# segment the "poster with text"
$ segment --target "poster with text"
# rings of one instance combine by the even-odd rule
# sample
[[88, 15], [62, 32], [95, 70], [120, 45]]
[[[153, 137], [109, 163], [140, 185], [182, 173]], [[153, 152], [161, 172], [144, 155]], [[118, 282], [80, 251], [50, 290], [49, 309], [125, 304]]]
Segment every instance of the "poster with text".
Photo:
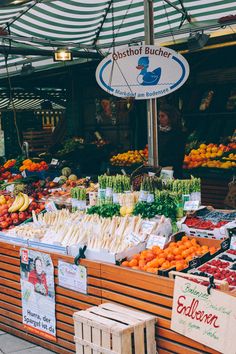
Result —
[[54, 267], [50, 255], [36, 251], [20, 248], [20, 266], [21, 284], [22, 306], [22, 311], [24, 328], [30, 332], [41, 336], [52, 341], [56, 341], [56, 330], [55, 307], [55, 297], [54, 274]]
[[210, 295], [207, 292], [207, 287], [177, 276], [175, 282], [173, 305], [171, 323], [171, 329], [185, 336], [216, 350], [222, 353], [229, 354], [236, 354], [236, 338], [235, 334], [236, 324], [236, 297], [229, 295], [218, 290], [211, 289]]

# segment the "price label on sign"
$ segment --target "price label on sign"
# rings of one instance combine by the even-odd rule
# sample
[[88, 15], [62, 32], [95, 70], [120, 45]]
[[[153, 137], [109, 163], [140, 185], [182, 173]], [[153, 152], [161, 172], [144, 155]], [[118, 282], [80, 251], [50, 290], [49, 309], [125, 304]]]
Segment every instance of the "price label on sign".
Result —
[[74, 264], [72, 264], [59, 260], [58, 263], [58, 275], [59, 285], [72, 290], [75, 291], [85, 294], [87, 294], [87, 271], [86, 267], [80, 265], [78, 266]]
[[154, 246], [158, 246], [162, 249], [164, 249], [164, 247], [166, 243], [166, 238], [162, 236], [153, 234], [151, 234], [148, 239], [147, 244], [147, 248], [150, 249]]
[[57, 208], [54, 202], [53, 201], [49, 201], [51, 202], [46, 203], [45, 208], [47, 212], [57, 211]]
[[232, 236], [231, 238], [230, 247], [231, 249], [236, 250], [236, 236]]
[[6, 188], [6, 192], [7, 191], [11, 193], [14, 191], [14, 184], [10, 184], [12, 185], [8, 185]]
[[55, 177], [53, 180], [54, 183], [58, 183], [60, 181], [60, 177]]
[[139, 235], [133, 232], [130, 233], [130, 234], [126, 236], [125, 240], [127, 244], [130, 244], [137, 245], [143, 240], [141, 240]]
[[58, 159], [53, 159], [55, 158], [52, 159], [50, 164], [53, 165], [57, 165], [58, 163]]
[[198, 210], [200, 205], [200, 201], [194, 200], [196, 201], [186, 201], [184, 204], [184, 210], [187, 211], [193, 211]]

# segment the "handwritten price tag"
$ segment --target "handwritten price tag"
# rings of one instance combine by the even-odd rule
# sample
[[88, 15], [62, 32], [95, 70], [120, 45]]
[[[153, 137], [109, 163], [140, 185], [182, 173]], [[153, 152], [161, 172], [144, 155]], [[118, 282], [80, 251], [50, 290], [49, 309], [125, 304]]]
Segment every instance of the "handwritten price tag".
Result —
[[198, 210], [200, 205], [200, 201], [194, 200], [196, 201], [186, 201], [184, 204], [184, 210], [187, 211], [191, 211]]
[[133, 232], [131, 232], [125, 239], [126, 243], [129, 244], [138, 245], [141, 241], [140, 236], [137, 234]]
[[153, 234], [151, 234], [148, 239], [147, 244], [147, 248], [149, 249], [153, 247], [154, 246], [158, 246], [162, 249], [164, 249], [164, 247], [166, 243], [166, 238], [162, 236]]
[[57, 211], [57, 208], [54, 202], [53, 201], [49, 201], [51, 202], [46, 203], [45, 208], [47, 212]]

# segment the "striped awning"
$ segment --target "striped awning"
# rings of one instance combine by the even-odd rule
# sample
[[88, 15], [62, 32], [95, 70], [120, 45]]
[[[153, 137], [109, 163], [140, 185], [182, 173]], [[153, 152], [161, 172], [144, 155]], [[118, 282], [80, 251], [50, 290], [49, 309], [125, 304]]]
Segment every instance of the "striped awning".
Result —
[[[59, 89], [35, 89], [31, 92], [27, 92], [21, 89], [14, 89], [14, 92], [12, 94], [12, 99], [10, 99], [9, 94], [5, 89], [0, 89], [0, 111], [10, 111], [14, 109], [18, 111], [22, 111], [26, 110], [28, 111], [57, 110], [61, 110], [61, 111], [65, 110], [66, 105], [65, 92]], [[48, 109], [44, 108], [46, 102]]]
[[[2, 45], [8, 47], [9, 51], [13, 48], [25, 48], [31, 53], [30, 49], [43, 49], [54, 50], [58, 47], [66, 46], [73, 50], [79, 58], [80, 52], [88, 55], [97, 51], [109, 52], [113, 45], [119, 46], [124, 44], [141, 42], [144, 38], [144, 1], [138, 0], [50, 0], [32, 0], [25, 5], [0, 8], [0, 25], [3, 31], [7, 31], [9, 35], [2, 35]], [[229, 16], [225, 25], [230, 25], [236, 22], [236, 0], [231, 0], [154, 0], [154, 30], [156, 38], [175, 37], [181, 35], [187, 38], [190, 31], [205, 29], [211, 31], [221, 27], [223, 24], [218, 21], [223, 17]], [[8, 55], [8, 65], [12, 73], [18, 71], [25, 60], [34, 60], [35, 66], [45, 68], [61, 64], [53, 63], [51, 56], [31, 55], [18, 55], [14, 51], [14, 56]], [[0, 75], [6, 72], [4, 56], [0, 54]], [[86, 59], [78, 59], [79, 63]]]

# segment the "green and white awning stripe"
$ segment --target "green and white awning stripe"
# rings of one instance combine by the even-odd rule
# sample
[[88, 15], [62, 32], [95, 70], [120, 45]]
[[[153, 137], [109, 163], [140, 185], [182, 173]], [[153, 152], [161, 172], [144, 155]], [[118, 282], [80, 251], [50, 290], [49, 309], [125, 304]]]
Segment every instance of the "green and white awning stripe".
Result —
[[[42, 110], [41, 105], [44, 101], [44, 99], [13, 99], [14, 107], [17, 110], [32, 110], [36, 111], [38, 110]], [[5, 111], [9, 110], [10, 112], [13, 108], [13, 106], [10, 102], [9, 99], [1, 99], [1, 96], [0, 99], [0, 111]], [[56, 103], [52, 103], [52, 110], [63, 110], [66, 108]]]
[[[114, 41], [116, 46], [137, 41], [142, 41], [144, 37], [144, 0], [113, 0], [111, 6], [111, 0], [54, 0], [37, 2], [34, 0], [26, 6], [15, 6], [11, 8], [0, 8], [0, 26], [7, 29], [7, 23], [10, 27], [10, 33], [14, 40], [11, 45], [17, 42], [18, 46], [27, 44], [37, 48], [47, 47], [49, 50], [64, 45], [77, 50], [85, 46], [92, 50], [98, 48], [104, 50], [111, 47]], [[236, 0], [182, 0], [183, 5], [191, 19], [191, 23], [185, 21], [179, 33], [178, 29], [182, 19], [182, 14], [164, 0], [154, 0], [154, 31], [157, 38], [175, 35], [185, 32], [186, 39], [191, 30], [203, 29], [208, 25], [219, 26], [218, 21], [222, 16], [236, 15]], [[169, 0], [170, 3], [182, 10], [181, 3], [179, 0]], [[17, 61], [11, 61], [9, 57], [9, 65], [15, 65]], [[2, 58], [0, 54], [0, 68]], [[22, 62], [22, 58], [18, 58], [19, 62]]]

